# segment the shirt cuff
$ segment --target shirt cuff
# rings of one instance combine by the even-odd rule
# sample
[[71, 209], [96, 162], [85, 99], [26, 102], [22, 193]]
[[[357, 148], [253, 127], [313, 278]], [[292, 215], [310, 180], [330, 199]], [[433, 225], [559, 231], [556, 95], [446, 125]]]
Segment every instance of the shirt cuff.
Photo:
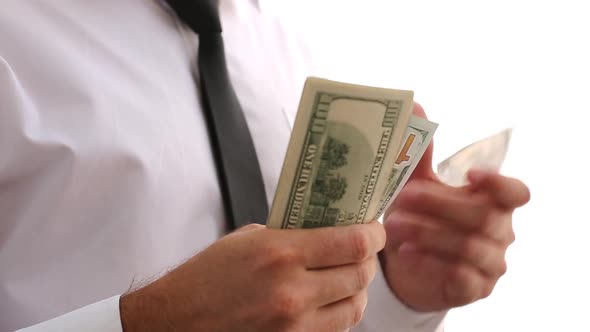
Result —
[[120, 319], [119, 302], [120, 296], [118, 295], [108, 299], [95, 303], [71, 312], [64, 315], [33, 326], [16, 331], [18, 332], [78, 332], [82, 331], [87, 332], [123, 332]]
[[443, 322], [446, 315], [447, 311], [433, 312], [424, 313], [415, 311], [404, 304], [399, 300], [391, 290], [385, 278], [380, 263], [374, 280], [368, 290], [369, 296], [363, 319], [357, 328], [354, 329], [355, 332], [443, 332]]

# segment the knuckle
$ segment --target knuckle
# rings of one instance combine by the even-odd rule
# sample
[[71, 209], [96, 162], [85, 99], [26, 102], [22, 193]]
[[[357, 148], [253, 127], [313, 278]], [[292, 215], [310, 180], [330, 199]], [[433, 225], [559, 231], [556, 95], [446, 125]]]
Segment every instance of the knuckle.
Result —
[[291, 321], [295, 319], [303, 310], [304, 304], [300, 296], [298, 296], [296, 292], [291, 289], [286, 287], [282, 287], [277, 290], [274, 295], [274, 303], [272, 307], [276, 316], [282, 320]]
[[356, 285], [356, 289], [359, 290], [366, 288], [369, 284], [371, 280], [371, 276], [370, 267], [366, 264], [360, 264], [355, 267]]
[[351, 240], [350, 242], [352, 246], [352, 251], [353, 259], [360, 261], [366, 259], [370, 254], [370, 246], [369, 239], [366, 233], [359, 227], [354, 230], [351, 234]]
[[472, 302], [476, 299], [478, 294], [474, 287], [473, 282], [469, 275], [469, 271], [461, 265], [458, 265], [450, 270], [444, 290], [445, 301], [451, 306], [461, 306]]
[[501, 276], [505, 275], [506, 274], [508, 270], [508, 266], [506, 261], [504, 258], [500, 263], [498, 267], [498, 275]]
[[492, 293], [495, 285], [492, 283], [491, 283], [487, 285], [486, 286], [483, 291], [482, 294], [481, 298], [484, 299], [490, 296]]
[[467, 236], [463, 239], [462, 248], [462, 255], [468, 259], [473, 260], [477, 260], [481, 259], [482, 253], [481, 254], [479, 239], [472, 235], [471, 236]]
[[509, 245], [514, 243], [516, 240], [516, 235], [513, 229], [511, 228], [508, 234], [508, 243]]
[[462, 264], [456, 264], [449, 270], [448, 280], [452, 285], [461, 287], [467, 280], [468, 278], [468, 274], [466, 270]]
[[298, 261], [301, 255], [299, 251], [295, 248], [290, 246], [272, 245], [267, 247], [265, 251], [266, 253], [266, 264], [273, 266], [279, 265], [280, 266], [286, 265], [290, 265]]

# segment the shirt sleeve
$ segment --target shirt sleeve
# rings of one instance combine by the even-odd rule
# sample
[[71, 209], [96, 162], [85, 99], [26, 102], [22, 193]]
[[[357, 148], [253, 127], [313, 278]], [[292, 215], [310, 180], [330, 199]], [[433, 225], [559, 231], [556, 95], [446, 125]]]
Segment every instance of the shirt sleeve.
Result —
[[120, 318], [119, 303], [120, 295], [95, 303], [42, 323], [16, 331], [19, 332], [78, 332], [82, 331], [87, 332], [123, 332]]
[[381, 265], [378, 264], [379, 268], [374, 280], [369, 288], [369, 298], [362, 322], [351, 331], [356, 332], [443, 332], [443, 322], [446, 315], [447, 311], [427, 313], [418, 312], [408, 307], [400, 301], [390, 289], [381, 269]]

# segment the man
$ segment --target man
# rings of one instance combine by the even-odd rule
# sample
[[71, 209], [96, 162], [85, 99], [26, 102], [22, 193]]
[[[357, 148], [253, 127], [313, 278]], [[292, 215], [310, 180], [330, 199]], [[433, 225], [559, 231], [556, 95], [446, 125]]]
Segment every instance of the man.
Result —
[[[441, 331], [446, 310], [486, 297], [505, 270], [504, 252], [514, 238], [510, 219], [514, 209], [528, 202], [528, 190], [521, 182], [481, 170], [469, 173], [470, 186], [454, 189], [439, 182], [431, 169], [432, 146], [386, 217], [385, 228], [380, 223], [309, 230], [273, 230], [253, 224], [226, 235], [226, 219], [198, 82], [191, 74], [200, 40], [163, 2], [142, 0], [114, 1], [11, 1], [5, 1], [0, 16], [0, 307], [0, 331], [58, 331], [346, 331]], [[221, 0], [220, 9], [229, 72], [252, 135], [270, 205], [290, 135], [290, 123], [309, 64], [297, 41], [258, 8], [256, 1]], [[414, 112], [425, 117], [419, 105]]]

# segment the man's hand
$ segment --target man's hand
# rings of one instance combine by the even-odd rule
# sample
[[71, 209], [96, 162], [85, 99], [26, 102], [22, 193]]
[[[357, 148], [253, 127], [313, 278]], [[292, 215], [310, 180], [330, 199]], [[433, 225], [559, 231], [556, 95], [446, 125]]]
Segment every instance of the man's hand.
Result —
[[251, 225], [224, 237], [182, 265], [148, 286], [121, 297], [121, 314], [124, 331], [205, 331], [209, 332], [244, 331], [345, 331], [360, 322], [367, 300], [367, 288], [376, 273], [376, 253], [382, 249], [385, 243], [385, 232], [379, 221], [365, 225], [298, 230], [276, 230], [257, 225]]
[[[515, 209], [527, 203], [530, 197], [528, 188], [520, 181], [502, 176], [494, 172], [473, 170], [467, 175], [471, 185], [459, 188], [447, 186], [438, 180], [432, 169], [432, 144], [405, 187], [387, 213], [385, 219], [387, 243], [381, 257], [384, 272], [391, 288], [398, 298], [412, 308], [421, 311], [437, 311], [464, 305], [486, 297], [491, 293], [497, 281], [506, 271], [505, 252], [514, 239], [512, 224], [512, 215]], [[417, 104], [413, 113], [426, 117], [421, 107]]]

